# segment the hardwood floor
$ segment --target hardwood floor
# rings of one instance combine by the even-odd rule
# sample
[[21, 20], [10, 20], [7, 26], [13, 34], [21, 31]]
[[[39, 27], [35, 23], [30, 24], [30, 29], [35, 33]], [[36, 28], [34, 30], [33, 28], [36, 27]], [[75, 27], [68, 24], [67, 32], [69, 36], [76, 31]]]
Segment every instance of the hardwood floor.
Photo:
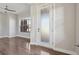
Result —
[[68, 54], [56, 51], [55, 51], [52, 49], [51, 49], [44, 47], [35, 45], [31, 45], [31, 53], [35, 53], [37, 55], [68, 55]]
[[34, 45], [30, 45], [30, 49], [29, 51], [29, 47], [28, 43], [30, 43], [30, 39], [23, 38], [21, 37], [10, 38], [4, 37], [6, 38], [0, 38], [0, 54], [3, 55], [68, 55], [66, 54], [61, 52], [55, 51], [52, 49], [47, 48], [45, 47]]

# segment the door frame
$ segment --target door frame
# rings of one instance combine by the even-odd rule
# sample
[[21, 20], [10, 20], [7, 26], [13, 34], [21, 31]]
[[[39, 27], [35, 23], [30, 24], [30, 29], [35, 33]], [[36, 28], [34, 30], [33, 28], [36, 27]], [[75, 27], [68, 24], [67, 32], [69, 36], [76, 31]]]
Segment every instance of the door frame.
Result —
[[[39, 5], [37, 9], [38, 9], [37, 14], [38, 12], [37, 22], [38, 26], [37, 24], [37, 37], [38, 41], [37, 39], [37, 44], [40, 45], [48, 47], [51, 47], [52, 49], [53, 45], [54, 33], [52, 32], [54, 32], [53, 28], [54, 30], [53, 23], [54, 25], [53, 21], [54, 17], [53, 19], [54, 14], [53, 9], [53, 5], [51, 4], [41, 4], [43, 5]], [[41, 29], [40, 23], [41, 25], [40, 15], [40, 11], [45, 8], [48, 8], [49, 10], [49, 38], [50, 36], [49, 40], [50, 38], [49, 43], [45, 43], [41, 42], [41, 34], [40, 27]], [[38, 31], [39, 28], [39, 33]]]

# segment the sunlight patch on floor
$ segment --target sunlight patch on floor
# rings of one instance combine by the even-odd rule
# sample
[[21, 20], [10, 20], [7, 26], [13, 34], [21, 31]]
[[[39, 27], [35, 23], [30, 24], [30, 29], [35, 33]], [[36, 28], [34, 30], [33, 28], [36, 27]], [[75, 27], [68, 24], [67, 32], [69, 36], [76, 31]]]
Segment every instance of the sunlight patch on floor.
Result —
[[49, 55], [49, 53], [45, 51], [41, 51], [41, 55]]

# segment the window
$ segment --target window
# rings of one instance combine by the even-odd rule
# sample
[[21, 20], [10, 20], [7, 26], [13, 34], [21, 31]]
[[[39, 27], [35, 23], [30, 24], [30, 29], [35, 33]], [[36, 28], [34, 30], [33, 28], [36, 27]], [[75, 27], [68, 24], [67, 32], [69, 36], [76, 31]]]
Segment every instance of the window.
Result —
[[22, 21], [21, 19], [20, 26], [20, 31], [23, 32], [30, 32], [31, 28], [31, 23], [30, 19], [23, 19]]

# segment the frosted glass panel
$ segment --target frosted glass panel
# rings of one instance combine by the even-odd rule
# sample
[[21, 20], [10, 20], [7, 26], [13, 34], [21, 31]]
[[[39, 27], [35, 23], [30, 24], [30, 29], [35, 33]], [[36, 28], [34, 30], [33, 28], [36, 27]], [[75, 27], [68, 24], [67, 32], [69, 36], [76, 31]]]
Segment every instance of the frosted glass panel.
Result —
[[41, 10], [41, 41], [44, 42], [49, 42], [49, 10], [46, 8], [45, 8]]

